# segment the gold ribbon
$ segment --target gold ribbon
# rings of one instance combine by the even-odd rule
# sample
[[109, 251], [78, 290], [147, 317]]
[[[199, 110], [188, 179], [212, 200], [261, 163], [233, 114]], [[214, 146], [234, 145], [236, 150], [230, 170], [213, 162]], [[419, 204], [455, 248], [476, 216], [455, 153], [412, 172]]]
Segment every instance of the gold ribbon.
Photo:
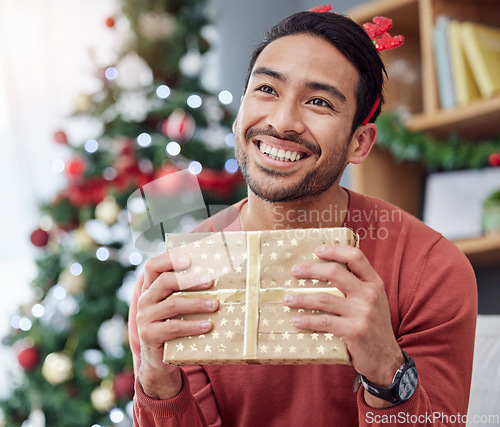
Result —
[[[285, 295], [292, 295], [326, 293], [342, 297], [346, 297], [339, 289], [334, 287], [318, 288], [294, 288], [276, 287], [278, 288], [260, 289], [258, 298], [260, 302], [267, 303], [278, 303], [283, 302]], [[241, 303], [246, 302], [247, 291], [245, 290], [220, 289], [222, 290], [208, 291], [196, 291], [176, 292], [174, 296], [178, 296], [190, 298], [206, 298], [204, 299], [214, 298], [224, 303]]]
[[259, 300], [261, 276], [260, 244], [261, 240], [261, 231], [252, 231], [247, 233], [247, 260], [246, 283], [246, 305], [243, 350], [243, 359], [256, 359], [258, 344], [257, 342], [259, 317]]

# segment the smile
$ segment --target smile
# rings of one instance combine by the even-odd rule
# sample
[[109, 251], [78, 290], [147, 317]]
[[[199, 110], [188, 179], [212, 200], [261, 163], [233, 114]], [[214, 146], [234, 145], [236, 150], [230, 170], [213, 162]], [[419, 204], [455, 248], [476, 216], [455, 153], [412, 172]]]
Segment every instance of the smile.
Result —
[[302, 158], [306, 157], [306, 153], [295, 151], [285, 151], [284, 149], [280, 149], [271, 146], [261, 141], [260, 141], [258, 146], [260, 151], [264, 154], [271, 158], [275, 160], [288, 162], [292, 162], [300, 160]]

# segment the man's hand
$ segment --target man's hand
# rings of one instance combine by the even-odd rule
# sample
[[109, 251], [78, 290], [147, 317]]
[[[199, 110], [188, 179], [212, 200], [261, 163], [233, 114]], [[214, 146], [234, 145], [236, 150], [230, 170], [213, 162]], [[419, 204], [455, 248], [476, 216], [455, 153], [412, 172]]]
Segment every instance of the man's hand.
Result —
[[[356, 248], [334, 245], [327, 245], [316, 248], [316, 255], [320, 258], [332, 262], [317, 264], [307, 264], [295, 265], [291, 271], [296, 278], [325, 280], [343, 292], [346, 298], [328, 294], [288, 295], [285, 299], [285, 304], [294, 308], [314, 309], [323, 311], [328, 314], [314, 315], [301, 315], [294, 318], [294, 325], [301, 329], [307, 329], [332, 333], [342, 338], [346, 344], [350, 354], [354, 368], [371, 382], [387, 388], [392, 382], [394, 374], [405, 361], [392, 329], [389, 306], [383, 282], [362, 252]], [[390, 404], [365, 392], [365, 400], [369, 405], [379, 408], [390, 406]]]
[[[148, 260], [145, 266], [144, 281], [141, 295], [138, 301], [137, 323], [141, 349], [141, 362], [139, 370], [139, 378], [144, 391], [149, 396], [156, 399], [168, 399], [177, 395], [182, 387], [180, 371], [178, 367], [162, 363], [164, 342], [180, 337], [203, 334], [209, 331], [213, 326], [210, 321], [186, 321], [177, 319], [169, 320], [179, 314], [213, 312], [218, 309], [218, 300], [214, 299], [190, 298], [176, 297], [174, 292], [180, 290], [175, 271], [184, 270], [189, 267], [190, 261], [188, 257], [175, 255], [171, 257], [167, 254], [162, 254]], [[203, 290], [211, 287], [213, 282], [210, 278], [195, 274], [183, 275], [182, 288], [193, 290]]]

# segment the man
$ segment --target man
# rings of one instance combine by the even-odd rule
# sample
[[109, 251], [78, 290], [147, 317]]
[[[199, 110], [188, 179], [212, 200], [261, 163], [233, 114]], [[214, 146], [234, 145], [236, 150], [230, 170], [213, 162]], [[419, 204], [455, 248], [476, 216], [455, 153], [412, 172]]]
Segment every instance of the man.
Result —
[[[295, 277], [329, 281], [345, 293], [346, 299], [324, 294], [303, 295], [284, 299], [289, 307], [321, 310], [326, 314], [297, 316], [293, 323], [299, 328], [333, 333], [343, 338], [351, 355], [352, 366], [326, 365], [270, 366], [192, 366], [182, 369], [162, 362], [164, 342], [177, 337], [208, 333], [212, 327], [211, 321], [164, 321], [180, 314], [197, 312], [210, 313], [218, 310], [218, 301], [174, 297], [178, 287], [173, 269], [187, 269], [190, 259], [162, 254], [149, 260], [137, 285], [130, 309], [130, 338], [137, 374], [133, 416], [137, 425], [187, 426], [204, 425], [244, 426], [367, 425], [382, 423], [425, 425], [446, 422], [445, 416], [463, 416], [467, 410], [472, 362], [477, 300], [474, 274], [467, 260], [450, 242], [398, 208], [339, 187], [340, 175], [348, 163], [358, 164], [369, 154], [378, 133], [374, 121], [381, 107], [384, 66], [364, 29], [345, 17], [330, 13], [302, 12], [289, 17], [272, 29], [252, 57], [244, 93], [234, 127], [236, 157], [249, 188], [248, 198], [235, 205], [240, 215], [236, 221], [224, 212], [199, 230], [249, 230], [347, 226], [361, 236], [361, 249], [329, 245], [317, 247], [316, 254], [328, 263], [311, 265], [297, 264], [291, 271]], [[207, 278], [192, 275], [192, 290], [209, 289], [213, 283]], [[325, 222], [319, 223], [320, 215], [312, 215], [304, 222], [304, 212], [331, 212]], [[364, 385], [354, 394], [353, 382], [357, 385], [358, 372]]]

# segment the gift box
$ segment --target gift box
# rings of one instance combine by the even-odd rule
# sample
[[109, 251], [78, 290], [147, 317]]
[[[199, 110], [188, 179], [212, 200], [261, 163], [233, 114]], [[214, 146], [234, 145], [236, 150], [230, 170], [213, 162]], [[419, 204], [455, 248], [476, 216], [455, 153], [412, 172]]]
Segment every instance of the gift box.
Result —
[[[329, 293], [343, 297], [343, 293], [328, 282], [316, 280], [297, 279], [291, 275], [291, 266], [300, 263], [324, 263], [314, 253], [315, 248], [324, 244], [358, 246], [358, 236], [347, 228], [326, 228], [322, 229], [305, 229], [177, 234], [166, 234], [166, 251], [171, 254], [182, 254], [190, 257], [191, 263], [189, 269], [175, 273], [181, 290], [175, 296], [188, 297], [215, 298], [219, 300], [218, 312], [188, 314], [176, 317], [187, 320], [211, 320], [214, 326], [207, 334], [179, 338], [166, 342], [164, 348], [164, 362], [177, 365], [190, 364], [224, 364], [235, 363], [258, 364], [350, 364], [350, 358], [345, 344], [341, 338], [331, 333], [299, 329], [293, 325], [292, 320], [298, 313], [322, 314], [317, 310], [293, 309], [283, 304], [286, 294]], [[187, 275], [194, 273], [206, 275], [215, 280], [213, 287], [205, 291], [190, 291], [184, 289], [188, 286]]]

